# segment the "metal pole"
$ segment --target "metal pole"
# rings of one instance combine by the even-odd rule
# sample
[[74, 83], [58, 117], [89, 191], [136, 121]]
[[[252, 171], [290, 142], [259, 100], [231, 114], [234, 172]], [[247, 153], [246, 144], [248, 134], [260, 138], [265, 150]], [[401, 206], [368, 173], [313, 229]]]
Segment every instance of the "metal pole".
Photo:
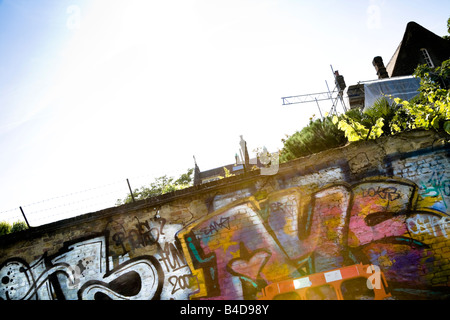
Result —
[[[334, 110], [336, 114], [336, 110], [335, 103], [333, 101], [332, 93], [329, 88], [327, 81], [325, 80], [329, 95], [329, 97], [332, 103], [332, 107], [330, 111], [330, 115], [334, 114], [333, 113], [333, 109]], [[334, 90], [333, 91], [334, 93]]]
[[329, 99], [332, 99], [332, 95], [327, 82], [325, 79], [326, 87], [327, 85], [328, 95]]
[[330, 67], [333, 75], [336, 81], [336, 75], [333, 68], [331, 64], [330, 63]]
[[133, 202], [135, 202], [135, 201], [131, 187], [128, 178], [127, 180], [126, 178], [129, 189], [131, 197]]
[[26, 223], [29, 229], [30, 228], [32, 227], [30, 226], [27, 219], [21, 206], [19, 207]]
[[318, 99], [315, 99], [317, 106], [319, 110], [320, 116], [321, 114], [321, 119], [323, 119], [323, 117], [320, 109], [319, 104], [317, 100]]

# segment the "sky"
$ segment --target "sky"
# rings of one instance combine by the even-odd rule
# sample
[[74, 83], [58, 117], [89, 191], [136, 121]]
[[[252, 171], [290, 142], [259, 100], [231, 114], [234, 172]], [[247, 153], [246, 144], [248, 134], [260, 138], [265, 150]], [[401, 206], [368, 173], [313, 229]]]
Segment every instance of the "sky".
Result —
[[[333, 70], [338, 70], [348, 86], [363, 81], [377, 79], [372, 59], [380, 55], [387, 64], [402, 39], [407, 22], [414, 21], [440, 36], [447, 35], [446, 21], [450, 16], [450, 1], [327, 0], [323, 1], [281, 0], [0, 0], [0, 221], [23, 220], [20, 206], [32, 227], [68, 217], [111, 207], [128, 193], [127, 178], [133, 189], [149, 184], [154, 178], [164, 175], [176, 177], [194, 166], [194, 155], [201, 171], [233, 163], [240, 147], [240, 135], [246, 140], [252, 157], [256, 148], [266, 147], [270, 153], [282, 148], [281, 139], [302, 129], [313, 115], [319, 115], [316, 103], [308, 103], [283, 106], [281, 97], [323, 92], [334, 87]], [[325, 102], [319, 104], [325, 113], [330, 105]]]

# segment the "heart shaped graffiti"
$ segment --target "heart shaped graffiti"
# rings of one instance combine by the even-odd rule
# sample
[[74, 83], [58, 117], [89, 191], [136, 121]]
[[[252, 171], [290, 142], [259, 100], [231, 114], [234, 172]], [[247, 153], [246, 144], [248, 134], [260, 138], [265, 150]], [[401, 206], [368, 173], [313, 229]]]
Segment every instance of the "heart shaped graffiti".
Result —
[[241, 248], [241, 257], [230, 260], [227, 266], [227, 270], [232, 274], [238, 276], [253, 280], [260, 278], [260, 273], [264, 266], [267, 262], [271, 256], [270, 252], [264, 249], [254, 250], [251, 255], [247, 250]]

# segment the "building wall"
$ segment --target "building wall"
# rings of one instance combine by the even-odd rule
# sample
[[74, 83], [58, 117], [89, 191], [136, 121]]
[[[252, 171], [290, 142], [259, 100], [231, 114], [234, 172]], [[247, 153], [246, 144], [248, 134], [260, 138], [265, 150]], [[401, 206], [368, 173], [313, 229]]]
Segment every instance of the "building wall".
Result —
[[277, 174], [262, 176], [256, 171], [179, 191], [156, 198], [101, 211], [0, 237], [0, 299], [256, 299], [258, 293], [268, 284], [360, 263], [375, 265], [383, 272], [393, 299], [425, 299], [448, 298], [450, 281], [450, 231], [448, 227], [450, 198], [450, 175], [449, 150], [444, 139], [432, 132], [416, 131], [374, 141], [359, 142], [281, 165]]

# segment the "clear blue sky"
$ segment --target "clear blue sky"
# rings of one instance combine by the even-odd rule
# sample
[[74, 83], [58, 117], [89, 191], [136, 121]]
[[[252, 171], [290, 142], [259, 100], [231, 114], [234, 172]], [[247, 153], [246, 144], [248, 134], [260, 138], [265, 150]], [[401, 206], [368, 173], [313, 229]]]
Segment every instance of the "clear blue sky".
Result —
[[[239, 136], [243, 135], [251, 150], [265, 146], [272, 152], [282, 147], [281, 139], [306, 125], [312, 114], [318, 114], [316, 104], [282, 106], [280, 97], [326, 91], [326, 81], [333, 86], [330, 64], [344, 76], [347, 85], [377, 78], [371, 62], [374, 56], [381, 55], [386, 65], [402, 38], [407, 22], [414, 21], [441, 36], [447, 34], [446, 23], [450, 13], [450, 1], [348, 0], [333, 1], [245, 0], [148, 0], [98, 1], [76, 0], [0, 0], [0, 220], [20, 215], [19, 206], [23, 206], [32, 226], [59, 218], [71, 202], [86, 205], [78, 214], [113, 206], [117, 197], [127, 195], [127, 177], [134, 188], [165, 174], [178, 175], [193, 165], [194, 154], [202, 171], [234, 162], [234, 156], [239, 150]], [[110, 195], [102, 200], [94, 191], [109, 191], [105, 185], [114, 187]], [[87, 198], [104, 202], [89, 205]], [[65, 196], [70, 194], [80, 195], [78, 199]]]

